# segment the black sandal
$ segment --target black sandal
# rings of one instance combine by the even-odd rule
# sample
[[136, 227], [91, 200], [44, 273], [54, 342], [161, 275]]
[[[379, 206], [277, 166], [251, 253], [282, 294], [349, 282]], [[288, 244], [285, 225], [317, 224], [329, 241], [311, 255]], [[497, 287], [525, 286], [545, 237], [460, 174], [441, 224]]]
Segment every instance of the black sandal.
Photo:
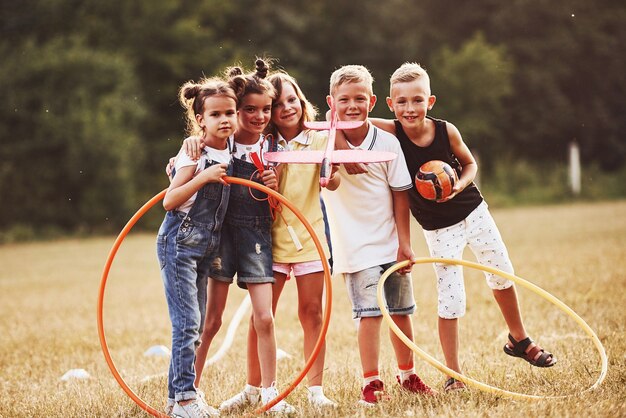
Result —
[[444, 392], [449, 392], [461, 390], [465, 390], [466, 388], [465, 384], [463, 382], [456, 379], [452, 377], [451, 377], [445, 382], [444, 387]]
[[508, 355], [521, 358], [528, 362], [532, 365], [538, 367], [550, 367], [557, 363], [557, 358], [551, 353], [546, 351], [536, 344], [529, 352], [526, 352], [527, 349], [534, 341], [528, 337], [520, 341], [516, 341], [509, 333], [508, 339], [509, 338], [511, 345], [505, 344], [504, 348], [504, 352]]

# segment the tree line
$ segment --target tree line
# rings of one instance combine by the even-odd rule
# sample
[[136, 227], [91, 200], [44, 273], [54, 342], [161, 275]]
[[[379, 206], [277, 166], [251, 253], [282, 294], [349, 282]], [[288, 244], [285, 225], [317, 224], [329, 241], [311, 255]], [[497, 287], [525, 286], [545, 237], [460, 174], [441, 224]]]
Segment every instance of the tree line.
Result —
[[256, 56], [276, 58], [274, 65], [294, 75], [311, 101], [324, 110], [330, 72], [344, 64], [359, 63], [371, 69], [379, 101], [374, 116], [392, 117], [385, 105], [390, 74], [404, 61], [420, 62], [429, 72], [437, 103], [431, 115], [454, 121], [471, 148], [479, 151], [486, 174], [496, 160], [510, 158], [540, 162], [565, 161], [567, 145], [574, 140], [580, 145], [582, 159], [610, 171], [622, 168], [626, 159], [626, 64], [626, 3], [618, 0], [554, 0], [480, 0], [464, 2], [394, 0], [378, 1], [319, 0], [314, 2], [257, 0], [221, 1], [157, 0], [109, 1], [81, 0], [1, 0], [0, 13], [0, 153], [1, 231], [21, 224], [40, 229], [51, 226], [65, 230], [117, 230], [142, 202], [166, 186], [164, 163], [178, 151], [183, 135], [183, 113], [177, 101], [177, 89], [187, 80], [220, 73], [226, 66], [238, 63], [250, 68]]

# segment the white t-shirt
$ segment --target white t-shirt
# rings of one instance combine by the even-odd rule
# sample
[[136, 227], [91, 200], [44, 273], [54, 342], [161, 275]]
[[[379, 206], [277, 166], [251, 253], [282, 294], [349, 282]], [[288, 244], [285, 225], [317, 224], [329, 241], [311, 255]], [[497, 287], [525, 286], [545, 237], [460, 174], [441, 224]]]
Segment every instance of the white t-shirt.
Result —
[[[234, 158], [237, 158], [243, 161], [253, 163], [250, 157], [250, 153], [255, 153], [259, 154], [259, 149], [263, 148], [261, 153], [261, 160], [264, 165], [268, 163], [263, 159], [263, 155], [265, 152], [269, 152], [270, 143], [268, 140], [264, 140], [265, 136], [261, 135], [260, 136], [257, 142], [253, 144], [242, 144], [235, 141], [235, 151], [233, 154]], [[277, 151], [281, 151], [285, 148], [279, 145]]]
[[328, 209], [335, 273], [354, 273], [375, 266], [396, 261], [399, 246], [394, 215], [392, 191], [408, 190], [413, 186], [399, 142], [394, 136], [370, 124], [366, 137], [360, 146], [350, 148], [379, 151], [389, 151], [397, 154], [397, 158], [388, 162], [378, 163], [369, 163], [365, 174], [349, 175], [342, 164], [340, 167], [341, 183], [336, 191], [323, 190], [323, 197]]
[[[175, 162], [175, 169], [178, 170], [184, 167], [196, 165], [196, 169], [194, 173], [194, 177], [212, 162], [225, 163], [229, 163], [231, 155], [230, 147], [228, 145], [225, 149], [221, 150], [205, 146], [202, 154], [199, 160], [194, 161], [183, 151], [181, 151]], [[177, 210], [186, 213], [188, 213], [196, 199], [197, 191], [192, 197], [178, 207]]]

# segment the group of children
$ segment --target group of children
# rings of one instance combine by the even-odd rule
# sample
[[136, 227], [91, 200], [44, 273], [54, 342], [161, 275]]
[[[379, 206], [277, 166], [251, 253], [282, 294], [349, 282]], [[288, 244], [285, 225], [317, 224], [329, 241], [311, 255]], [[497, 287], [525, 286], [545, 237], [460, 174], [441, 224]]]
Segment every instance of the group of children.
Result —
[[[298, 314], [304, 333], [304, 356], [310, 357], [322, 327], [323, 263], [308, 232], [290, 211], [282, 211], [273, 219], [270, 202], [246, 186], [224, 184], [223, 175], [255, 180], [284, 195], [300, 209], [320, 237], [325, 236], [325, 221], [320, 203], [319, 166], [306, 164], [282, 164], [274, 168], [263, 160], [264, 152], [283, 150], [324, 150], [328, 139], [326, 134], [305, 129], [304, 122], [314, 120], [316, 112], [292, 77], [281, 71], [270, 73], [266, 61], [257, 59], [255, 72], [246, 74], [237, 66], [228, 70], [225, 77], [186, 83], [181, 89], [181, 102], [187, 110], [189, 136], [175, 161], [170, 184], [163, 203], [167, 213], [158, 234], [157, 248], [172, 326], [172, 355], [169, 369], [167, 415], [178, 417], [206, 417], [248, 406], [266, 404], [276, 398], [276, 343], [274, 335], [274, 313], [285, 283], [293, 274], [298, 291]], [[417, 64], [406, 63], [393, 73], [387, 103], [396, 120], [368, 119], [376, 101], [371, 73], [361, 65], [346, 65], [332, 73], [327, 102], [335, 108], [340, 121], [364, 121], [360, 128], [344, 131], [338, 138], [338, 147], [396, 152], [397, 158], [389, 162], [334, 166], [329, 185], [323, 192], [330, 220], [335, 273], [343, 273], [358, 328], [358, 347], [364, 375], [360, 404], [373, 405], [387, 397], [379, 372], [380, 330], [382, 319], [375, 292], [381, 274], [398, 261], [414, 259], [410, 241], [410, 212], [422, 226], [432, 257], [459, 258], [468, 244], [480, 262], [513, 273], [507, 251], [483, 199], [473, 182], [478, 167], [454, 125], [426, 116], [435, 103], [427, 73]], [[237, 275], [237, 284], [249, 291], [253, 311], [248, 332], [247, 384], [241, 392], [221, 404], [219, 410], [208, 406], [198, 387], [210, 343], [219, 330], [230, 284]], [[458, 354], [458, 318], [465, 314], [465, 295], [461, 267], [435, 263], [438, 293], [439, 335], [447, 366], [460, 373]], [[487, 279], [511, 333], [503, 351], [539, 367], [553, 366], [557, 359], [532, 341], [524, 329], [513, 283], [488, 273]], [[460, 175], [448, 200], [437, 204], [422, 198], [414, 187], [413, 177], [422, 163], [435, 159], [447, 161]], [[394, 273], [385, 283], [385, 300], [393, 320], [410, 339], [414, 339], [411, 315], [415, 309], [410, 267]], [[395, 335], [390, 335], [398, 366], [397, 383], [406, 391], [427, 396], [437, 394], [415, 374], [412, 351]], [[331, 409], [337, 405], [325, 395], [322, 386], [325, 353], [323, 348], [308, 374], [308, 398], [312, 406]], [[292, 413], [296, 409], [281, 399], [268, 412]], [[464, 389], [463, 383], [449, 377], [444, 386], [444, 391]], [[325, 257], [331, 257], [325, 242]]]

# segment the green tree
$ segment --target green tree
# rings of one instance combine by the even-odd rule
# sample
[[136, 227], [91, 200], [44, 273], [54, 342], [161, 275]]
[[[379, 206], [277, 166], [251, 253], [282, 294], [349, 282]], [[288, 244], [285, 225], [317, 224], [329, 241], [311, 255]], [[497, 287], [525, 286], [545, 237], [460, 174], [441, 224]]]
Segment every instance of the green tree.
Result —
[[446, 119], [457, 126], [468, 145], [479, 152], [487, 161], [508, 148], [508, 138], [500, 133], [504, 131], [502, 121], [506, 110], [503, 106], [503, 100], [512, 93], [511, 77], [513, 68], [504, 47], [491, 45], [487, 43], [483, 34], [477, 33], [456, 51], [444, 46], [432, 59], [431, 89], [437, 100], [432, 114]]
[[0, 173], [0, 191], [4, 199], [0, 221], [0, 230], [20, 223], [37, 227], [52, 225], [68, 229], [88, 229], [109, 224], [118, 225], [124, 222], [137, 203], [135, 186], [143, 154], [138, 144], [138, 129], [144, 113], [131, 66], [119, 55], [88, 50], [81, 39], [56, 39], [39, 46], [32, 41], [24, 43], [19, 51], [11, 50], [4, 42], [0, 48], [5, 59], [0, 69], [0, 90], [3, 100], [0, 105], [0, 157], [3, 163]]

